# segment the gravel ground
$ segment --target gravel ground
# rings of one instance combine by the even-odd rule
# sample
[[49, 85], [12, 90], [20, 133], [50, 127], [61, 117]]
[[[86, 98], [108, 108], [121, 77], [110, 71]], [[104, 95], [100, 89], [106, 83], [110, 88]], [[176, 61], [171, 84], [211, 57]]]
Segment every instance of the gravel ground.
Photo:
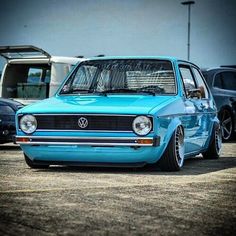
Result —
[[236, 143], [228, 143], [223, 145], [223, 151], [220, 160], [204, 160], [200, 157], [186, 161], [183, 170], [179, 172], [162, 172], [152, 167], [148, 167], [140, 169], [86, 168], [53, 167], [47, 170], [34, 170], [27, 167], [23, 159], [23, 154], [17, 146], [7, 144], [0, 146], [0, 235], [169, 235], [235, 235], [236, 229]]

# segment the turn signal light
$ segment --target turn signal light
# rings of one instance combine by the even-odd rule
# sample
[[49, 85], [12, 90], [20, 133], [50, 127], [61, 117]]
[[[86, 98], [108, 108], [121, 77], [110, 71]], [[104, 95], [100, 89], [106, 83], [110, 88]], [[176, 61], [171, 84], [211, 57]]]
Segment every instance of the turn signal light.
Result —
[[29, 142], [31, 140], [29, 138], [19, 137], [20, 138], [16, 138], [16, 142]]
[[137, 142], [139, 144], [153, 144], [153, 140], [151, 139], [138, 139]]

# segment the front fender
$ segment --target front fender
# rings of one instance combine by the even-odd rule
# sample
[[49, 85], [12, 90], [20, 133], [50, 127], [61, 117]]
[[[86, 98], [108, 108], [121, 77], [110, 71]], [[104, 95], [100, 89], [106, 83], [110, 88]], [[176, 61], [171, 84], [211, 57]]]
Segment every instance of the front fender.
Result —
[[166, 116], [164, 117], [160, 117], [158, 118], [160, 123], [159, 128], [159, 132], [158, 132], [161, 138], [161, 144], [163, 148], [162, 150], [163, 150], [161, 154], [162, 155], [166, 149], [168, 144], [169, 143], [172, 136], [174, 132], [178, 126], [182, 126], [181, 120], [177, 117]]

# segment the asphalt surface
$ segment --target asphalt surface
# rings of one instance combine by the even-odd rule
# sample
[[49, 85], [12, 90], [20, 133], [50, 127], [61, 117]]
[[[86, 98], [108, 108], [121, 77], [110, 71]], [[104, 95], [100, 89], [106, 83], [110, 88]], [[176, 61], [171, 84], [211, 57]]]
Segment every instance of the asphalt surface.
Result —
[[35, 170], [28, 168], [24, 161], [22, 151], [14, 145], [0, 145], [0, 235], [169, 235], [235, 235], [236, 229], [236, 143], [223, 144], [223, 151], [220, 160], [204, 160], [200, 157], [186, 161], [183, 170], [179, 172], [163, 172], [153, 167], [138, 169], [88, 168], [51, 167], [47, 170]]

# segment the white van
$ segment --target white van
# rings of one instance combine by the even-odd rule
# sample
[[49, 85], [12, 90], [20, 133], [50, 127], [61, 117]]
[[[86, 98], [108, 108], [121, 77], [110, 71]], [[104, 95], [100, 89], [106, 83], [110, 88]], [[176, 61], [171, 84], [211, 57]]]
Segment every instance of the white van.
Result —
[[0, 83], [0, 97], [7, 98], [12, 98], [24, 104], [29, 104], [33, 102], [47, 98], [53, 95], [69, 72], [77, 62], [81, 61], [84, 59], [73, 57], [60, 57], [52, 56], [43, 50], [34, 46], [26, 45], [28, 46], [0, 46], [0, 55], [5, 58], [7, 62], [2, 72]]

